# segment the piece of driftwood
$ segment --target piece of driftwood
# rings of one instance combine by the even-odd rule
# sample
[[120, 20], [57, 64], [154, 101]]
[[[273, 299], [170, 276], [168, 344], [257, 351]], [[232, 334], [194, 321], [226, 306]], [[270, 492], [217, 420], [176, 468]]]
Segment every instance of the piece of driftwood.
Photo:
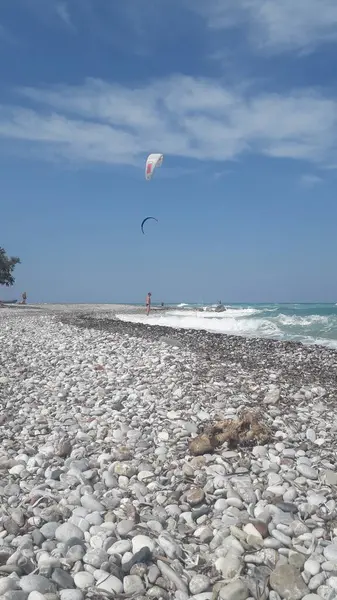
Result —
[[189, 447], [190, 453], [196, 456], [212, 452], [226, 442], [229, 448], [235, 448], [241, 446], [265, 445], [271, 438], [271, 431], [256, 413], [249, 411], [244, 411], [238, 419], [225, 419], [205, 427], [204, 431], [194, 438], [189, 441]]

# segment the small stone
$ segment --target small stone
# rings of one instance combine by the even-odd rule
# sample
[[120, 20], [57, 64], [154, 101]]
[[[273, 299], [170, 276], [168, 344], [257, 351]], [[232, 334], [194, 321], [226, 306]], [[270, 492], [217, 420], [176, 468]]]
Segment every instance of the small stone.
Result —
[[[157, 565], [163, 577], [171, 582], [177, 590], [179, 590], [188, 595], [188, 589], [185, 583], [178, 574], [177, 574], [175, 570], [161, 560], [157, 560]], [[162, 578], [160, 576], [156, 582], [159, 587]]]
[[151, 565], [148, 571], [148, 578], [150, 583], [153, 584], [154, 584], [160, 575], [160, 572], [157, 566], [155, 565]]
[[267, 524], [261, 521], [255, 521], [252, 523], [254, 527], [259, 533], [262, 537], [263, 538], [267, 538], [269, 534], [268, 528]]
[[171, 420], [181, 419], [180, 418], [181, 416], [179, 412], [173, 411], [168, 411], [167, 414], [167, 418]]
[[191, 454], [197, 456], [213, 452], [213, 446], [210, 439], [208, 435], [204, 434], [200, 434], [194, 438], [189, 441], [189, 450]]
[[264, 398], [263, 403], [269, 405], [273, 405], [277, 404], [280, 398], [280, 390], [277, 388], [271, 388], [267, 393]]
[[81, 589], [79, 590], [84, 590], [91, 587], [95, 585], [95, 580], [92, 574], [86, 571], [80, 571], [74, 575], [74, 582], [77, 588]]
[[144, 585], [140, 576], [138, 575], [128, 575], [123, 578], [124, 593], [127, 594], [134, 594], [141, 593], [146, 590], [145, 589]]
[[204, 575], [197, 575], [193, 576], [189, 584], [189, 588], [190, 592], [194, 595], [199, 594], [208, 590], [210, 586], [210, 581], [208, 577]]
[[291, 538], [283, 533], [282, 531], [274, 529], [271, 533], [272, 536], [279, 541], [285, 546], [290, 546], [292, 542]]
[[309, 574], [312, 576], [313, 576], [317, 575], [320, 571], [320, 565], [317, 561], [310, 559], [308, 559], [304, 564], [304, 570]]
[[71, 546], [67, 552], [66, 557], [75, 563], [77, 561], [81, 560], [85, 554], [85, 550], [82, 545], [73, 545], [75, 546]]
[[97, 549], [95, 550], [88, 550], [88, 551], [83, 557], [83, 563], [90, 565], [96, 568], [97, 569], [101, 568], [101, 567], [103, 563], [108, 561], [109, 557], [108, 553], [101, 549]]
[[143, 535], [136, 535], [132, 540], [132, 550], [133, 554], [135, 554], [145, 547], [149, 548], [150, 552], [153, 552], [154, 550], [155, 545], [153, 541], [150, 537]]
[[247, 600], [250, 594], [248, 589], [245, 583], [241, 581], [235, 581], [225, 586], [220, 589], [219, 595], [219, 599], [224, 600]]
[[196, 506], [200, 504], [201, 504], [205, 497], [205, 492], [200, 488], [191, 488], [186, 494], [186, 500], [190, 506]]
[[249, 523], [243, 527], [243, 531], [248, 535], [254, 536], [254, 537], [262, 539], [262, 536], [258, 530], [252, 523]]
[[83, 593], [79, 590], [71, 589], [69, 590], [60, 590], [60, 600], [84, 600], [84, 598]]
[[10, 475], [19, 476], [20, 476], [21, 472], [25, 469], [25, 466], [23, 464], [19, 464], [14, 466], [8, 471]]
[[327, 561], [329, 561], [337, 563], [337, 544], [331, 544], [327, 546], [326, 546], [323, 551], [324, 557], [325, 557]]
[[[28, 600], [28, 596], [26, 592], [22, 591], [12, 590], [6, 592], [2, 600]], [[44, 600], [46, 597], [47, 596], [44, 596]]]
[[40, 593], [41, 592], [34, 591], [30, 593], [27, 600], [45, 600], [46, 596], [45, 595]]
[[323, 473], [324, 478], [327, 485], [337, 485], [337, 472], [330, 470], [325, 470]]
[[37, 591], [43, 594], [48, 593], [53, 593], [57, 590], [55, 584], [45, 577], [40, 575], [30, 574], [31, 575], [23, 576], [19, 581], [19, 585], [24, 592], [29, 593], [35, 591]]
[[215, 568], [220, 571], [224, 579], [232, 579], [237, 576], [241, 569], [241, 561], [238, 555], [234, 551], [233, 553], [229, 553], [224, 557], [222, 556], [215, 561]]
[[88, 495], [83, 495], [81, 498], [81, 505], [85, 508], [92, 512], [96, 511], [98, 512], [102, 512], [104, 511], [104, 507], [94, 496]]
[[127, 519], [120, 521], [117, 525], [117, 533], [122, 537], [126, 537], [131, 530], [134, 529], [135, 525], [134, 521], [133, 521], [129, 519]]
[[69, 438], [63, 438], [63, 439], [59, 441], [55, 448], [55, 454], [60, 457], [64, 458], [70, 455], [72, 450], [72, 446], [70, 441]]
[[109, 575], [102, 580], [98, 580], [96, 584], [96, 587], [100, 590], [108, 592], [112, 594], [118, 594], [122, 593], [123, 589], [123, 585], [121, 581], [116, 577], [113, 575]]
[[315, 442], [316, 438], [316, 434], [314, 430], [310, 428], [306, 430], [306, 437], [309, 441], [314, 442]]
[[75, 587], [73, 578], [72, 578], [70, 574], [60, 568], [55, 568], [53, 571], [52, 576], [52, 580], [57, 584], [60, 589], [69, 589], [73, 587]]
[[67, 522], [68, 523], [64, 523], [57, 528], [55, 532], [55, 536], [56, 540], [63, 543], [67, 543], [72, 538], [76, 538], [80, 540], [84, 539], [84, 532], [80, 528], [75, 525], [71, 523]]
[[[318, 589], [320, 585], [324, 584], [326, 579], [326, 573], [322, 572], [322, 573], [317, 574], [311, 578], [308, 584], [309, 590], [314, 591]], [[337, 577], [335, 577], [336, 585], [336, 590], [337, 588]], [[328, 584], [331, 585], [331, 584], [332, 583]]]
[[[147, 591], [146, 598], [152, 598], [158, 600], [169, 600], [170, 597], [168, 592], [163, 588], [159, 586], [154, 586], [146, 590]], [[179, 596], [177, 596], [177, 592], [174, 597], [175, 600], [179, 600]], [[187, 600], [186, 596], [180, 600]], [[140, 597], [145, 600], [144, 596]]]
[[111, 546], [108, 548], [107, 552], [109, 555], [120, 554], [122, 555], [131, 550], [131, 542], [132, 541], [124, 539], [126, 540], [120, 540], [116, 542]]
[[300, 474], [308, 479], [315, 480], [318, 478], [318, 473], [315, 469], [308, 465], [303, 463], [299, 463], [296, 468]]
[[305, 556], [299, 552], [295, 552], [290, 550], [289, 554], [288, 559], [289, 564], [297, 568], [298, 569], [302, 569], [304, 565], [305, 561]]
[[321, 585], [317, 590], [318, 595], [319, 593], [319, 600], [335, 600], [335, 598], [332, 594], [334, 593], [330, 587], [326, 585]]
[[45, 523], [40, 529], [41, 534], [47, 539], [54, 539], [56, 530], [59, 528], [60, 524], [57, 522], [50, 521], [52, 522]]
[[3, 520], [3, 526], [9, 535], [11, 535], [15, 536], [19, 534], [20, 530], [20, 526], [10, 517], [4, 517]]
[[209, 543], [213, 538], [213, 531], [207, 526], [202, 526], [194, 532], [194, 536], [199, 538], [202, 543]]
[[337, 563], [335, 563], [330, 561], [326, 561], [321, 564], [321, 566], [322, 570], [330, 572], [333, 571], [337, 571]]
[[131, 478], [137, 472], [135, 467], [127, 463], [123, 463], [119, 462], [114, 465], [114, 471], [117, 475], [124, 476]]
[[322, 506], [324, 503], [325, 505], [326, 500], [325, 496], [322, 494], [313, 493], [309, 492], [308, 495], [308, 502], [310, 505], [317, 506]]
[[181, 549], [179, 545], [175, 544], [175, 543], [167, 533], [164, 533], [158, 536], [157, 542], [160, 547], [168, 557], [172, 559], [176, 557], [181, 555]]
[[332, 588], [335, 590], [337, 590], [337, 576], [330, 576], [326, 583]]
[[302, 578], [299, 570], [288, 564], [284, 564], [276, 567], [272, 572], [270, 576], [270, 587], [279, 594], [283, 600], [301, 600], [305, 594], [309, 592], [309, 590]]
[[[132, 555], [132, 554], [128, 552], [124, 554], [122, 561], [122, 567], [124, 572], [127, 573], [138, 563], [146, 565], [152, 558], [152, 553], [146, 545], [139, 551]], [[127, 558], [126, 562], [123, 560]]]
[[295, 504], [288, 502], [278, 502], [276, 505], [278, 509], [282, 511], [282, 512], [291, 513], [296, 513], [298, 512], [298, 508]]
[[16, 590], [18, 589], [18, 585], [17, 580], [16, 580], [11, 577], [3, 577], [5, 578], [0, 578], [0, 597], [8, 591], [12, 590]]
[[13, 554], [14, 550], [10, 547], [6, 546], [0, 546], [0, 565], [4, 565], [12, 554]]

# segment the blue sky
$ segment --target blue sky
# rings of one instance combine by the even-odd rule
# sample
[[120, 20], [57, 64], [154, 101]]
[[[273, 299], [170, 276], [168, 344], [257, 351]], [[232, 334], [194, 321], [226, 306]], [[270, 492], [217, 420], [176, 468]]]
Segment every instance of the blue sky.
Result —
[[[25, 289], [31, 302], [142, 302], [147, 291], [152, 290], [154, 301], [301, 301], [337, 301], [336, 179], [337, 175], [337, 86], [336, 82], [337, 8], [336, 0], [125, 0], [3, 0], [0, 6], [0, 145], [1, 206], [0, 243], [10, 254], [19, 255], [23, 264], [17, 268], [15, 289], [1, 291], [1, 297], [17, 296]], [[144, 177], [145, 158], [149, 152], [163, 152], [164, 164], [149, 184]], [[160, 222], [148, 221], [145, 237], [140, 233], [140, 221], [151, 214]]]

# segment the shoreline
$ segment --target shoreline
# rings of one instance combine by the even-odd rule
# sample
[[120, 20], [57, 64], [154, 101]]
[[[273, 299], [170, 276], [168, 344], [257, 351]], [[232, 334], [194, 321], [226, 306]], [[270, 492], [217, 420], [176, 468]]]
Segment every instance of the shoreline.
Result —
[[[188, 349], [196, 354], [201, 355], [208, 361], [219, 361], [225, 356], [228, 362], [239, 363], [245, 368], [254, 370], [258, 369], [257, 361], [262, 360], [268, 369], [282, 369], [283, 362], [287, 362], [285, 357], [289, 354], [302, 361], [306, 376], [311, 380], [319, 381], [323, 379], [334, 384], [337, 376], [337, 350], [318, 345], [307, 345], [300, 342], [290, 341], [284, 341], [255, 337], [247, 338], [243, 336], [237, 336], [192, 329], [180, 329], [157, 325], [149, 325], [121, 320], [117, 318], [103, 319], [88, 315], [74, 314], [60, 317], [61, 322], [68, 323], [80, 328], [94, 329], [104, 332], [127, 334], [132, 337], [145, 338], [153, 342], [164, 342], [170, 345]], [[298, 366], [293, 363], [287, 366], [287, 374], [291, 373], [298, 374]], [[327, 373], [322, 374], [322, 361], [327, 362]], [[308, 361], [310, 366], [305, 366]]]
[[[258, 361], [263, 361], [267, 368], [277, 368], [285, 363], [284, 355], [292, 354], [296, 360], [300, 359], [310, 380], [321, 380], [322, 361], [329, 365], [324, 376], [325, 380], [335, 381], [337, 376], [337, 349], [318, 344], [306, 344], [299, 341], [275, 339], [255, 336], [235, 335], [198, 329], [176, 328], [165, 325], [153, 325], [119, 319], [117, 314], [143, 314], [145, 309], [136, 305], [115, 304], [111, 305], [92, 305], [92, 309], [88, 311], [88, 305], [63, 305], [56, 305], [28, 305], [20, 307], [16, 314], [15, 305], [10, 310], [11, 316], [29, 315], [29, 309], [32, 309], [32, 314], [38, 316], [49, 316], [65, 324], [72, 325], [80, 329], [91, 329], [113, 334], [126, 334], [131, 337], [144, 338], [152, 342], [164, 342], [169, 345], [187, 349], [210, 360], [221, 360], [221, 356], [228, 354], [227, 358], [230, 362], [237, 363], [248, 369], [256, 370]], [[294, 363], [285, 366], [289, 372], [297, 374], [298, 366]], [[6, 314], [4, 309], [0, 314]], [[310, 370], [312, 375], [310, 379]]]
[[[218, 317], [215, 309], [206, 312], [202, 309], [190, 310], [181, 310], [175, 306], [153, 306], [150, 315], [146, 316], [144, 306], [132, 304], [37, 304], [21, 306], [15, 305], [1, 307], [2, 311], [7, 308], [15, 314], [32, 312], [44, 314], [67, 315], [76, 315], [106, 321], [113, 320], [157, 328], [162, 328], [168, 331], [189, 332], [202, 332], [208, 335], [215, 336], [219, 335], [234, 338], [242, 338], [248, 341], [256, 339], [280, 343], [290, 343], [310, 348], [317, 347], [337, 351], [337, 338], [330, 335], [327, 321], [328, 317], [312, 315], [313, 330], [308, 329], [308, 322], [301, 323], [303, 318], [299, 313], [297, 329], [294, 329], [292, 320], [284, 326], [283, 314], [270, 318], [268, 312], [260, 317], [259, 312], [254, 310], [247, 315], [242, 314], [243, 309], [237, 314], [228, 307], [224, 318]], [[337, 336], [337, 311], [334, 320], [330, 327], [335, 328]], [[321, 322], [321, 330], [316, 326], [316, 322]], [[196, 318], [200, 313], [200, 319]]]

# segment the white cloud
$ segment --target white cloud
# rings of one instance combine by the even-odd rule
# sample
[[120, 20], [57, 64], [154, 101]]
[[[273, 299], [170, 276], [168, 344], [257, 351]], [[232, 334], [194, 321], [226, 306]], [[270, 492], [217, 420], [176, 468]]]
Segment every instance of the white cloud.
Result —
[[191, 0], [190, 5], [206, 18], [210, 27], [218, 29], [226, 29], [244, 25], [248, 29], [251, 42], [260, 49], [276, 52], [299, 50], [309, 51], [314, 47], [324, 42], [337, 41], [337, 0], [207, 0]]
[[20, 97], [33, 106], [0, 106], [0, 137], [21, 143], [47, 157], [51, 154], [78, 162], [91, 163], [139, 164], [147, 152], [158, 151], [178, 157], [221, 162], [235, 159], [245, 153], [253, 153], [267, 156], [300, 159], [323, 165], [337, 159], [337, 101], [310, 90], [295, 91], [287, 95], [263, 94], [252, 96], [248, 88], [243, 85], [240, 89], [228, 88], [215, 81], [182, 76], [177, 76], [154, 82], [139, 88], [129, 88], [90, 79], [82, 86], [63, 86], [41, 89], [27, 88], [19, 90]]
[[56, 13], [61, 20], [70, 28], [72, 29], [73, 27], [68, 6], [65, 2], [58, 2], [55, 7]]
[[313, 187], [323, 182], [323, 178], [313, 174], [303, 174], [300, 179], [300, 184], [304, 187]]

